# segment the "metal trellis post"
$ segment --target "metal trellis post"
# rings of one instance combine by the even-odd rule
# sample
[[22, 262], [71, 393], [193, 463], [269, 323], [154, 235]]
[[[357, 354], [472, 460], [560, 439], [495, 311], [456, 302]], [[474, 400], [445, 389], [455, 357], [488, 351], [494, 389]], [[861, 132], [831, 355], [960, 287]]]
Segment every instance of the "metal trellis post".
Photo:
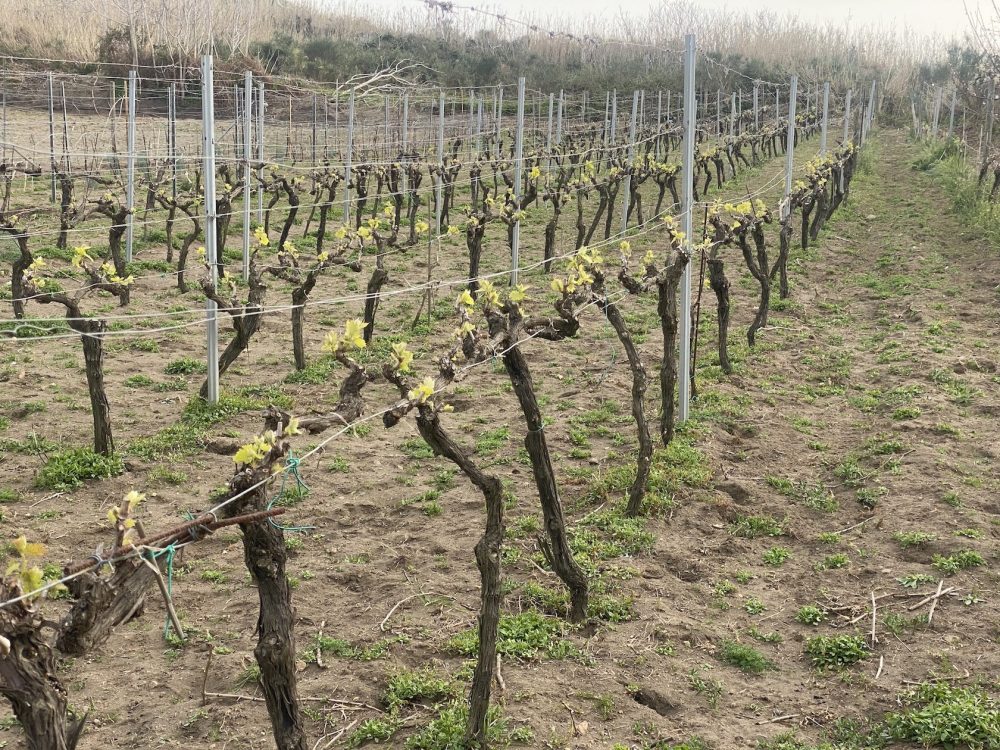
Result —
[[519, 259], [520, 221], [519, 215], [522, 190], [524, 117], [525, 97], [525, 78], [519, 77], [518, 84], [517, 122], [516, 124], [514, 154], [514, 184], [515, 214], [512, 237], [511, 256], [512, 267], [511, 272], [511, 286], [516, 285], [518, 281]]
[[631, 171], [633, 167], [637, 124], [637, 118], [639, 107], [640, 92], [636, 89], [633, 93], [633, 99], [629, 133], [628, 161], [625, 166], [625, 175], [623, 187], [623, 196], [621, 222], [621, 233], [624, 237], [628, 224], [629, 205], [631, 201]]
[[819, 153], [821, 157], [826, 155], [827, 147], [828, 128], [829, 120], [829, 106], [830, 86], [830, 82], [825, 82], [823, 86], [823, 105], [820, 144]]
[[[243, 149], [244, 169], [243, 222], [243, 280], [249, 279], [250, 254], [250, 218], [253, 193], [251, 182], [251, 152], [253, 125], [253, 77], [251, 71], [246, 71], [244, 81], [244, 130]], [[314, 98], [314, 112], [315, 110], [315, 96]]]
[[[695, 131], [697, 116], [697, 106], [695, 90], [695, 34], [685, 35], [685, 45], [683, 75], [684, 83], [683, 130], [681, 229], [684, 233], [687, 250], [691, 252], [694, 202], [693, 184], [694, 176]], [[689, 418], [692, 317], [691, 313], [692, 283], [692, 262], [684, 265], [680, 288], [680, 306], [681, 324], [679, 348], [679, 403], [678, 422], [684, 422]]]
[[[216, 203], [215, 186], [214, 88], [213, 61], [212, 55], [204, 55], [202, 59], [202, 91], [203, 183], [205, 215], [205, 238], [206, 254], [211, 282], [214, 288], [217, 284]], [[207, 324], [207, 399], [210, 403], [218, 403], [219, 393], [218, 349], [218, 310], [215, 302], [209, 298], [206, 302]]]
[[786, 140], [786, 156], [784, 202], [782, 217], [783, 220], [789, 209], [788, 202], [791, 196], [794, 165], [795, 135], [796, 129], [796, 111], [798, 87], [798, 75], [791, 75], [788, 109], [788, 122]]
[[437, 149], [437, 159], [440, 170], [435, 191], [436, 205], [436, 234], [440, 237], [443, 208], [443, 185], [445, 176], [444, 159], [444, 132], [446, 101], [443, 90], [439, 95], [438, 118]]
[[126, 205], [128, 212], [126, 219], [126, 261], [131, 263], [133, 255], [134, 230], [135, 194], [136, 119], [136, 94], [137, 78], [135, 70], [130, 70], [128, 81], [127, 153], [127, 170]]
[[56, 198], [56, 175], [55, 144], [54, 119], [54, 102], [53, 75], [50, 71], [48, 75], [48, 103], [49, 125], [50, 165], [51, 174], [50, 177], [50, 202], [55, 202]]
[[344, 196], [344, 224], [350, 226], [351, 202], [351, 190], [350, 186], [352, 163], [355, 115], [355, 90], [352, 88], [349, 94], [348, 107], [348, 126], [346, 151], [344, 156], [345, 162], [344, 183], [345, 187]]

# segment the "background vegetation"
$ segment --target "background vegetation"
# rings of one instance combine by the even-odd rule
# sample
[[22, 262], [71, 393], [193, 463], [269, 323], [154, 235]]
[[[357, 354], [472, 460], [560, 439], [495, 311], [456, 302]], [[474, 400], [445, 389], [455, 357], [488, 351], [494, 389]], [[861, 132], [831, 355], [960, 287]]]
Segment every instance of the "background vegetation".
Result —
[[537, 19], [502, 20], [498, 14], [448, 9], [434, 2], [368, 7], [340, 0], [41, 0], [0, 0], [0, 12], [7, 21], [7, 31], [0, 43], [0, 55], [122, 65], [196, 66], [198, 55], [212, 43], [221, 63], [279, 74], [332, 81], [406, 60], [420, 61], [418, 80], [448, 86], [483, 86], [528, 75], [532, 86], [544, 89], [679, 89], [677, 57], [686, 30], [698, 34], [700, 48], [720, 65], [700, 65], [701, 84], [733, 89], [741, 75], [781, 81], [793, 70], [806, 80], [832, 80], [840, 89], [877, 76], [887, 93], [908, 93], [915, 81], [946, 81], [949, 61], [978, 59], [956, 42], [947, 61], [944, 40], [929, 41], [906, 29], [842, 25], [813, 25], [787, 15], [706, 9], [684, 0], [660, 0], [644, 17], [617, 16], [613, 22], [584, 18], [544, 21]]

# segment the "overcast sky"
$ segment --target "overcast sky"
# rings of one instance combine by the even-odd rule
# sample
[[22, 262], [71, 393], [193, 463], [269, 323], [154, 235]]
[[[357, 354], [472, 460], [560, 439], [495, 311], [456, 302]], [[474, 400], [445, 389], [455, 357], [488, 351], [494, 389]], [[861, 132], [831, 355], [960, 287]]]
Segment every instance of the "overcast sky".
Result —
[[[962, 37], [968, 26], [965, 4], [971, 9], [981, 4], [985, 8], [989, 0], [882, 0], [741, 0], [735, 3], [718, 0], [692, 0], [693, 4], [715, 9], [729, 7], [744, 10], [767, 9], [782, 13], [791, 13], [809, 20], [840, 23], [849, 20], [868, 25], [874, 24], [898, 26], [903, 24], [920, 33]], [[489, 0], [488, 5], [523, 17], [533, 14], [544, 16], [567, 15], [612, 16], [620, 11], [635, 15], [643, 15], [656, 0]]]

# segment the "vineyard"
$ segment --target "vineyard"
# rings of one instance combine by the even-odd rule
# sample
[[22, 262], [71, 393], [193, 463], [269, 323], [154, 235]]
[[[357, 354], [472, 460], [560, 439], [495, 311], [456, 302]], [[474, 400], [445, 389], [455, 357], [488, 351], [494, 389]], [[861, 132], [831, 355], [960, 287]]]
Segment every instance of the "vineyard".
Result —
[[[997, 462], [996, 254], [988, 229], [1000, 174], [991, 150], [994, 90], [925, 88], [902, 105], [872, 81], [753, 80], [696, 51], [689, 37], [681, 91], [537, 91], [523, 77], [513, 85], [450, 90], [408, 84], [405, 65], [331, 84], [215, 68], [212, 56], [176, 77], [142, 65], [126, 74], [4, 71], [0, 232], [8, 315], [0, 321], [0, 571], [0, 738], [0, 748], [277, 747], [282, 750], [382, 746], [429, 750], [500, 747], [801, 750], [939, 746], [998, 749]], [[947, 166], [975, 196], [976, 221], [948, 207], [959, 191], [940, 180]], [[732, 90], [709, 86], [699, 68], [737, 81]]]

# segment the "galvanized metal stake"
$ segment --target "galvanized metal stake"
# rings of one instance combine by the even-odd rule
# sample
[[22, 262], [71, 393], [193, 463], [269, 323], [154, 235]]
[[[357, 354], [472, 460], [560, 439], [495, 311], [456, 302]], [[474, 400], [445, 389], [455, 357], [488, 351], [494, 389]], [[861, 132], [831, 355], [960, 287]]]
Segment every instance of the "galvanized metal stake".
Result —
[[518, 284], [519, 258], [520, 221], [519, 215], [522, 190], [524, 117], [525, 95], [525, 78], [521, 77], [518, 80], [518, 93], [517, 116], [514, 151], [514, 184], [515, 214], [512, 237], [511, 256], [511, 286]]
[[[264, 118], [265, 110], [265, 93], [264, 82], [259, 82], [257, 90], [257, 96], [258, 100], [257, 109], [257, 136], [258, 160], [260, 164], [258, 171], [258, 176], [259, 180], [263, 181], [264, 175], [264, 163], [266, 158], [265, 141], [265, 122]], [[258, 224], [263, 225], [264, 221], [264, 196], [262, 187], [257, 194], [257, 217]]]
[[503, 98], [503, 86], [498, 86], [498, 102], [496, 118], [496, 155], [499, 159], [501, 152], [501, 138]]
[[[202, 117], [203, 183], [205, 214], [205, 239], [206, 255], [212, 287], [217, 285], [216, 205], [215, 182], [214, 90], [213, 59], [211, 55], [204, 55], [202, 59]], [[215, 302], [209, 298], [206, 302], [207, 324], [207, 399], [210, 403], [218, 403], [219, 393], [218, 349], [218, 310]]]
[[437, 160], [441, 171], [438, 178], [435, 192], [436, 198], [436, 234], [440, 237], [443, 206], [444, 159], [444, 127], [446, 102], [444, 92], [439, 92], [437, 150]]
[[[246, 71], [244, 81], [244, 131], [243, 148], [244, 170], [243, 221], [243, 280], [249, 280], [250, 264], [250, 217], [253, 192], [251, 184], [251, 152], [253, 124], [253, 77], [251, 71]], [[314, 96], [314, 114], [316, 100]]]
[[50, 202], [55, 202], [56, 198], [56, 172], [57, 170], [55, 156], [54, 108], [53, 73], [48, 73], [48, 98], [49, 120], [50, 162]]
[[127, 153], [127, 170], [126, 205], [128, 212], [126, 219], [126, 262], [131, 262], [133, 255], [134, 232], [135, 192], [136, 111], [136, 94], [137, 78], [135, 70], [130, 70], [128, 81]]
[[480, 97], [477, 104], [475, 139], [475, 144], [476, 152], [479, 153], [482, 151], [482, 130], [484, 118], [484, 101], [482, 97]]
[[344, 182], [345, 186], [344, 209], [344, 221], [345, 225], [350, 226], [351, 203], [351, 190], [350, 186], [352, 163], [355, 115], [355, 90], [352, 88], [349, 95], [348, 108], [348, 123], [347, 144], [345, 156], [345, 171]]
[[564, 92], [561, 88], [559, 94], [556, 129], [556, 144], [559, 145], [561, 144], [563, 124], [564, 98]]
[[552, 146], [553, 125], [554, 109], [554, 93], [550, 93], [548, 101], [548, 120], [546, 144], [547, 150], [551, 150]]
[[819, 154], [821, 157], [826, 155], [827, 147], [827, 140], [829, 116], [829, 106], [830, 82], [825, 82], [823, 86], [823, 108]]
[[177, 155], [176, 122], [177, 115], [176, 106], [176, 84], [171, 83], [168, 90], [168, 129], [167, 133], [168, 143], [168, 157], [171, 169], [171, 196], [175, 201], [177, 197]]
[[623, 186], [623, 199], [620, 231], [623, 237], [627, 231], [629, 206], [631, 199], [631, 172], [634, 155], [640, 94], [637, 89], [633, 94], [633, 99], [629, 133], [628, 161], [626, 165], [626, 171]]
[[[693, 191], [695, 139], [695, 131], [697, 116], [697, 106], [695, 90], [695, 34], [685, 35], [685, 45], [683, 75], [684, 79], [684, 126], [682, 165], [681, 228], [684, 233], [687, 252], [692, 252], [694, 196]], [[683, 422], [689, 419], [692, 317], [691, 313], [692, 291], [692, 261], [684, 265], [680, 288], [680, 304], [681, 324], [679, 348], [679, 406], [678, 421]]]
[[616, 139], [617, 111], [617, 90], [613, 89], [611, 97], [611, 131], [610, 136], [612, 144], [614, 144]]
[[65, 158], [65, 170], [68, 175], [71, 170], [71, 158], [69, 148], [68, 123], [67, 102], [64, 82], [61, 86], [63, 136], [63, 151]]
[[610, 105], [611, 95], [610, 91], [606, 91], [606, 101], [603, 136], [604, 146], [607, 147], [609, 143], [610, 135]]
[[783, 211], [781, 218], [785, 218], [789, 210], [788, 202], [792, 191], [792, 182], [794, 166], [795, 135], [796, 129], [796, 111], [798, 87], [798, 75], [791, 75], [788, 109], [788, 120], [786, 140], [787, 145], [786, 150], [785, 183]]

